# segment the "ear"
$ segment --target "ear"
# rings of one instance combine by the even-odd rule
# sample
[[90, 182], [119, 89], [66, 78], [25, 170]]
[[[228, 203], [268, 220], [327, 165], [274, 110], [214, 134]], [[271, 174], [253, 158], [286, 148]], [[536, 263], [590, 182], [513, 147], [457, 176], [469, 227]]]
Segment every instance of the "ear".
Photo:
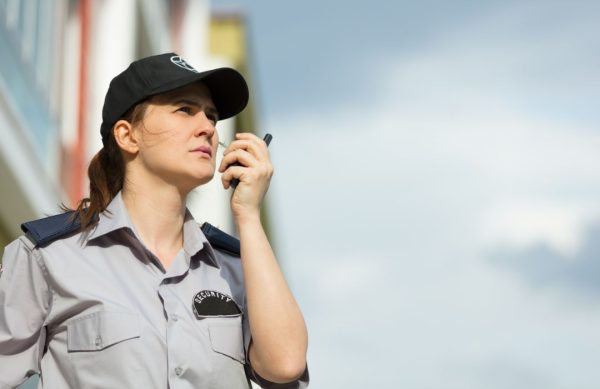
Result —
[[131, 123], [122, 119], [117, 121], [113, 127], [113, 132], [115, 140], [120, 149], [127, 153], [132, 154], [136, 154], [139, 149], [139, 143], [137, 138], [135, 135], [135, 131]]

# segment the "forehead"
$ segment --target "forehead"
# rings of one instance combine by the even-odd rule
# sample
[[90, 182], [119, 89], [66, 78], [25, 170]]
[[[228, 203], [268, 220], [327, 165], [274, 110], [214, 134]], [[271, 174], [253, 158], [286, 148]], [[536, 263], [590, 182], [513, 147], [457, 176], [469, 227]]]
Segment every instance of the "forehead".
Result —
[[214, 104], [212, 100], [210, 91], [207, 86], [200, 82], [196, 82], [171, 91], [160, 94], [155, 96], [151, 99], [153, 103], [162, 104], [174, 103], [181, 100], [186, 100], [203, 105], [208, 105], [214, 107]]

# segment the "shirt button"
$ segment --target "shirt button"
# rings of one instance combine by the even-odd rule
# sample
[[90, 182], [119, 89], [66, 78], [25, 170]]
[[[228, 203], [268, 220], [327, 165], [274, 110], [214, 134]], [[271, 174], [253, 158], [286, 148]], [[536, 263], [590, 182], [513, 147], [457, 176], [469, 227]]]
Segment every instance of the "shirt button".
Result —
[[94, 343], [96, 347], [100, 348], [102, 345], [102, 339], [100, 335], [98, 335], [95, 340]]
[[174, 370], [176, 375], [179, 376], [181, 376], [183, 372], [183, 369], [180, 367], [176, 367]]
[[177, 322], [179, 319], [180, 318], [176, 315], [172, 315], [171, 317], [172, 321]]

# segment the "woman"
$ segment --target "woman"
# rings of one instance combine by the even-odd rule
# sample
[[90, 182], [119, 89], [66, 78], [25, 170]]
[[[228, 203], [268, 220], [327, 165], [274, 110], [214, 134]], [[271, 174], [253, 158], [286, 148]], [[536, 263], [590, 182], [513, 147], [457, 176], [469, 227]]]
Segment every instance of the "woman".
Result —
[[3, 257], [4, 272], [0, 280], [0, 389], [15, 387], [32, 374], [39, 373], [44, 388], [248, 388], [250, 378], [264, 387], [300, 388], [309, 384], [306, 366], [307, 331], [301, 313], [283, 277], [260, 222], [260, 206], [273, 172], [265, 142], [251, 134], [241, 133], [225, 150], [220, 167], [224, 189], [231, 188], [233, 179], [240, 180], [231, 197], [231, 207], [240, 237], [240, 242], [205, 223], [201, 230], [185, 207], [186, 195], [194, 188], [211, 180], [215, 172], [218, 135], [215, 129], [216, 121], [239, 114], [249, 100], [245, 80], [234, 70], [225, 68], [199, 73], [173, 52], [137, 60], [111, 81], [104, 104], [101, 131], [103, 147], [89, 165], [90, 198], [82, 200], [77, 211], [26, 223], [22, 227], [26, 234], [7, 246]]

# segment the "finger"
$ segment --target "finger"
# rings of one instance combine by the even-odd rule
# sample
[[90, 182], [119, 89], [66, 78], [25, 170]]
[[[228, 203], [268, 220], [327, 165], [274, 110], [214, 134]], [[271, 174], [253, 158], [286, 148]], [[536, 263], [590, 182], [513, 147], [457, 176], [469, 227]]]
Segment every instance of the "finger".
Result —
[[233, 179], [237, 179], [241, 182], [242, 181], [252, 185], [257, 182], [268, 181], [272, 178], [274, 170], [271, 164], [260, 164], [254, 167], [249, 167], [236, 165], [230, 166], [221, 174], [222, 183], [229, 182]]
[[249, 140], [260, 146], [262, 148], [266, 148], [268, 145], [265, 140], [260, 138], [256, 135], [248, 132], [244, 133], [240, 133], [236, 133], [234, 137], [238, 140]]
[[235, 138], [237, 139], [252, 140], [259, 142], [262, 140], [256, 135], [252, 133], [248, 132], [239, 132], [235, 134]]
[[251, 167], [256, 166], [259, 162], [259, 160], [246, 150], [238, 149], [229, 153], [222, 158], [219, 168], [219, 172], [224, 172], [228, 167], [238, 163], [246, 167]]
[[221, 176], [221, 180], [224, 188], [227, 189], [231, 186], [231, 182], [234, 178], [242, 181], [243, 177], [246, 172], [247, 168], [242, 166], [230, 166]]
[[249, 152], [254, 155], [258, 159], [264, 159], [268, 154], [267, 147], [265, 142], [259, 139], [245, 139], [243, 140], [236, 140], [231, 143], [226, 149], [222, 155], [226, 155], [232, 152], [237, 149], [243, 149]]

